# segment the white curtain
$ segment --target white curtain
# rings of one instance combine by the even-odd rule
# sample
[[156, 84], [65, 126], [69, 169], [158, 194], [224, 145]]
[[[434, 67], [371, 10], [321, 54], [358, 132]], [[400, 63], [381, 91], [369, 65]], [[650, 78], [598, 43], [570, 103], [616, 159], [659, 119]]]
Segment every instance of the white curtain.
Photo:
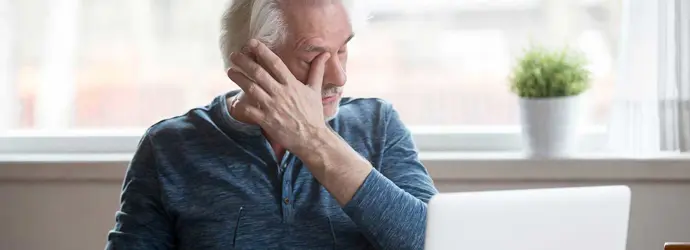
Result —
[[690, 7], [690, 1], [684, 0], [624, 0], [619, 59], [619, 67], [617, 75], [616, 89], [613, 100], [612, 117], [609, 127], [609, 146], [612, 152], [634, 156], [650, 156], [669, 151], [682, 152], [690, 152]]
[[15, 42], [13, 29], [15, 16], [13, 13], [12, 3], [8, 0], [0, 0], [0, 133], [14, 127], [17, 123], [17, 105], [18, 101], [15, 94], [15, 87], [13, 83], [15, 73], [15, 69], [12, 63], [14, 46]]
[[690, 152], [690, 1], [684, 0], [675, 0], [667, 2], [666, 11], [670, 13], [663, 19], [665, 23], [661, 38], [665, 39], [661, 46], [661, 58], [665, 60], [661, 62], [661, 67], [665, 70], [660, 74], [659, 89], [660, 102], [659, 113], [660, 117], [661, 149], [665, 151], [671, 151]]

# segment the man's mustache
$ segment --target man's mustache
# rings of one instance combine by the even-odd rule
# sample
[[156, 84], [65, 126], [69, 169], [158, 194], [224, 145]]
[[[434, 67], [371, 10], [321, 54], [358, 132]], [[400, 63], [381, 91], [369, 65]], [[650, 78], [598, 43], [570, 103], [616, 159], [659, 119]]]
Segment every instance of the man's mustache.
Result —
[[322, 87], [322, 96], [330, 96], [339, 94], [343, 92], [343, 86], [329, 85]]

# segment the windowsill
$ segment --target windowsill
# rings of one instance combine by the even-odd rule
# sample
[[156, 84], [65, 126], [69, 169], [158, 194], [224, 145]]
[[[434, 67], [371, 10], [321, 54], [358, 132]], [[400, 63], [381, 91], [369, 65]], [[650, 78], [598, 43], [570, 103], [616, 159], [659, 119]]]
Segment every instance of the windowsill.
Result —
[[616, 157], [609, 155], [586, 155], [565, 159], [530, 159], [516, 153], [427, 153], [420, 156], [434, 179], [442, 181], [467, 180], [547, 181], [690, 181], [690, 154], [666, 154], [653, 157]]
[[[420, 154], [420, 158], [436, 181], [604, 181], [690, 181], [690, 155], [667, 155], [656, 157], [638, 158], [608, 157], [600, 155], [593, 155], [567, 159], [549, 160], [528, 159], [519, 154], [511, 153], [481, 153], [430, 152]], [[101, 181], [120, 182], [132, 154], [42, 154], [4, 155], [0, 154], [0, 181]]]

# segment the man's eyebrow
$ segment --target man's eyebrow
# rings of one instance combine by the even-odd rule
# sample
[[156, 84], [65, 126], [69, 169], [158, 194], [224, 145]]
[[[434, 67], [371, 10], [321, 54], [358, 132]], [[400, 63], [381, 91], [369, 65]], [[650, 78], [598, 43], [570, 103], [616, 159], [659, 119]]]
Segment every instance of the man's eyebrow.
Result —
[[[319, 52], [321, 53], [326, 52], [329, 50], [325, 47], [312, 45], [310, 44], [309, 44], [305, 46], [304, 50], [308, 52]], [[354, 36], [354, 33], [352, 33], [345, 41], [343, 44], [344, 45], [348, 43]]]
[[353, 38], [355, 34], [354, 33], [350, 33], [352, 34], [347, 38], [343, 44], [345, 44], [349, 43], [352, 38]]

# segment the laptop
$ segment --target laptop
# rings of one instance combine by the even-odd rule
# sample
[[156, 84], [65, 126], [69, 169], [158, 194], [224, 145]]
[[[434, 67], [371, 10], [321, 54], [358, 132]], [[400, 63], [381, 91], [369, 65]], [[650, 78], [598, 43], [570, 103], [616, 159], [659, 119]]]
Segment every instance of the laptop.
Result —
[[429, 203], [426, 229], [425, 250], [448, 250], [452, 249], [493, 250], [625, 250], [626, 246], [631, 196], [630, 189], [626, 186], [598, 186], [594, 187], [579, 187], [452, 193], [441, 193], [434, 196]]

